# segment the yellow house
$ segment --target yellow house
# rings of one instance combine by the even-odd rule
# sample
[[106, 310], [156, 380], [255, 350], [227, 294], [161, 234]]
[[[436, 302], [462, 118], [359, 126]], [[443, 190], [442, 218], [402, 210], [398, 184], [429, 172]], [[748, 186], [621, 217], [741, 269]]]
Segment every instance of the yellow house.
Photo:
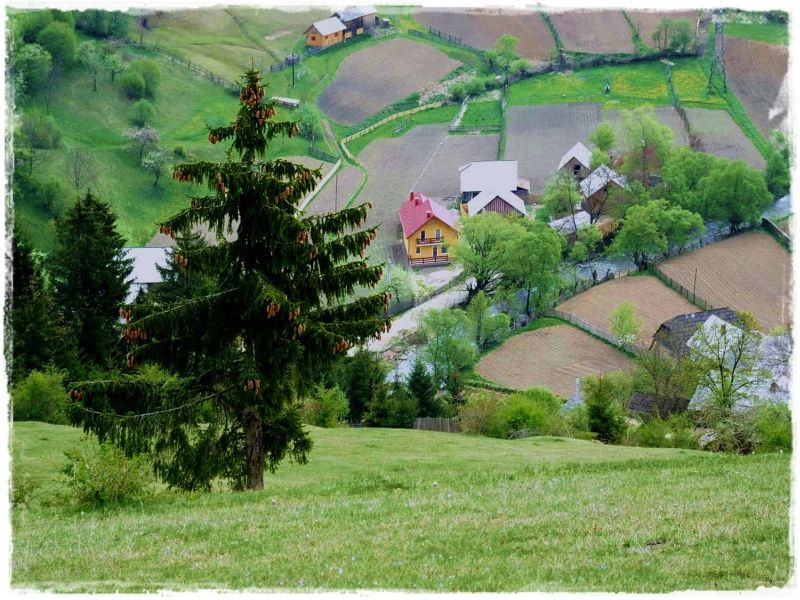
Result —
[[449, 251], [451, 246], [458, 241], [458, 232], [456, 226], [458, 215], [456, 211], [447, 209], [419, 192], [410, 192], [407, 200], [400, 207], [400, 220], [402, 225], [405, 249], [409, 262], [412, 266], [417, 265], [426, 265], [445, 264], [449, 263]]

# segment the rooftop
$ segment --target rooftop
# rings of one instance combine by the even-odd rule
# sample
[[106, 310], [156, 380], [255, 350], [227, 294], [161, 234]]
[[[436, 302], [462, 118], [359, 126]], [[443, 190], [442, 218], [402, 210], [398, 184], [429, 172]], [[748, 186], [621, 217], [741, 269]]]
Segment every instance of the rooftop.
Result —
[[479, 192], [487, 190], [497, 190], [512, 191], [516, 190], [519, 182], [517, 173], [518, 161], [475, 161], [459, 167], [461, 193], [468, 192]]
[[377, 12], [374, 6], [351, 6], [335, 13], [333, 13], [343, 21], [350, 21], [367, 15], [374, 14]]
[[499, 190], [501, 191], [483, 191], [471, 199], [467, 204], [468, 215], [473, 216], [479, 212], [498, 196], [512, 206], [523, 215], [527, 214], [523, 200], [512, 191]]
[[308, 29], [314, 28], [323, 36], [346, 30], [345, 26], [338, 17], [333, 16], [329, 18], [312, 23], [314, 24]]
[[400, 211], [400, 219], [403, 229], [403, 237], [407, 238], [416, 232], [432, 218], [437, 218], [452, 228], [456, 227], [458, 215], [456, 211], [448, 209], [419, 192], [411, 191], [408, 198], [401, 206]]
[[591, 151], [585, 146], [581, 142], [577, 142], [574, 146], [563, 155], [557, 168], [560, 169], [573, 158], [577, 159], [582, 165], [588, 169], [591, 165]]
[[580, 188], [584, 198], [589, 198], [600, 190], [609, 183], [614, 183], [621, 187], [625, 187], [627, 182], [625, 177], [617, 173], [612, 169], [605, 165], [601, 165], [580, 183]]

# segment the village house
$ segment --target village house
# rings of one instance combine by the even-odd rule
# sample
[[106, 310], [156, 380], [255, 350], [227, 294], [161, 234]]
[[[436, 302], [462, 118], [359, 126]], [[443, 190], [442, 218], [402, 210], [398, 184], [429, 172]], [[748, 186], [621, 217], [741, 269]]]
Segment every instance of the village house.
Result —
[[405, 249], [410, 265], [426, 265], [445, 264], [449, 263], [449, 247], [458, 241], [457, 221], [458, 215], [456, 211], [447, 209], [419, 192], [411, 191], [406, 201], [400, 206], [400, 220], [402, 225]]
[[519, 214], [523, 216], [527, 214], [523, 199], [530, 192], [530, 182], [523, 178], [518, 177], [518, 161], [475, 161], [459, 167], [461, 202], [461, 213], [466, 216], [473, 216], [482, 212], [497, 212], [503, 214]]
[[342, 42], [344, 39], [344, 33], [347, 28], [338, 18], [334, 16], [314, 23], [304, 32], [306, 39], [306, 45], [313, 47], [325, 47]]
[[576, 180], [581, 181], [587, 177], [591, 170], [591, 152], [583, 143], [578, 142], [563, 155], [558, 166], [558, 170], [565, 170], [574, 176]]
[[123, 249], [124, 258], [133, 259], [131, 278], [128, 293], [125, 300], [126, 305], [132, 303], [136, 298], [140, 291], [146, 291], [163, 280], [157, 267], [166, 268], [170, 251], [169, 247], [129, 247]]
[[740, 320], [735, 311], [729, 308], [721, 308], [679, 315], [661, 324], [653, 336], [650, 349], [657, 345], [677, 358], [683, 358], [689, 355], [690, 350], [689, 341], [700, 326], [713, 316], [731, 324], [739, 324]]
[[602, 165], [580, 182], [579, 186], [583, 199], [581, 205], [583, 209], [590, 213], [602, 212], [603, 208], [607, 201], [609, 196], [615, 189], [619, 191], [624, 190], [627, 184], [626, 178], [605, 165]]
[[356, 35], [371, 31], [379, 23], [375, 8], [371, 6], [353, 6], [335, 13], [329, 18], [315, 22], [304, 32], [306, 39], [306, 45], [312, 47], [326, 47], [340, 43]]

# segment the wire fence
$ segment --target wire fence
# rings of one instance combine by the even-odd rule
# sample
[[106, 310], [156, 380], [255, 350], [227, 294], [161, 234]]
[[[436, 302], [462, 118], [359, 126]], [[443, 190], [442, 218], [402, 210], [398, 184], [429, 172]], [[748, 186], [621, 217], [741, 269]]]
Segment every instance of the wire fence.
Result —
[[545, 316], [554, 317], [564, 320], [589, 333], [607, 342], [632, 354], [636, 354], [645, 350], [644, 346], [620, 340], [611, 334], [580, 318], [573, 314], [553, 309], [543, 313]]
[[714, 308], [712, 305], [696, 295], [695, 291], [690, 291], [682, 285], [664, 273], [654, 265], [649, 271], [669, 287], [694, 304], [700, 307], [704, 310], [710, 310]]

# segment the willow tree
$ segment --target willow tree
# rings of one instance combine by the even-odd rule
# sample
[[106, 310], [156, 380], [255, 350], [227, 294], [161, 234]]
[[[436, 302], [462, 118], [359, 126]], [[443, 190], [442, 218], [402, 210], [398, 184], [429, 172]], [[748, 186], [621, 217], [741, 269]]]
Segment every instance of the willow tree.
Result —
[[[311, 390], [317, 372], [350, 348], [388, 331], [388, 293], [367, 295], [347, 302], [355, 290], [377, 285], [383, 268], [369, 265], [363, 254], [376, 235], [376, 227], [362, 230], [369, 203], [325, 215], [306, 216], [296, 209], [301, 199], [314, 188], [322, 173], [284, 160], [265, 160], [270, 141], [278, 135], [293, 136], [299, 132], [296, 122], [276, 122], [274, 106], [265, 98], [258, 71], [248, 70], [243, 79], [237, 116], [230, 125], [208, 129], [211, 144], [231, 141], [225, 163], [199, 162], [174, 166], [173, 178], [208, 187], [208, 195], [190, 198], [189, 206], [161, 224], [162, 234], [185, 235], [202, 222], [216, 232], [219, 243], [174, 255], [180, 267], [212, 277], [213, 285], [201, 294], [168, 302], [151, 301], [122, 307], [123, 337], [130, 347], [125, 368], [102, 381], [76, 382], [71, 393], [74, 419], [103, 439], [110, 438], [128, 453], [150, 452], [156, 472], [171, 486], [206, 489], [214, 477], [226, 478], [235, 488], [264, 489], [264, 467], [274, 471], [287, 454], [304, 463], [312, 444], [299, 419], [295, 400]], [[223, 233], [235, 230], [235, 240], [226, 242]]]

